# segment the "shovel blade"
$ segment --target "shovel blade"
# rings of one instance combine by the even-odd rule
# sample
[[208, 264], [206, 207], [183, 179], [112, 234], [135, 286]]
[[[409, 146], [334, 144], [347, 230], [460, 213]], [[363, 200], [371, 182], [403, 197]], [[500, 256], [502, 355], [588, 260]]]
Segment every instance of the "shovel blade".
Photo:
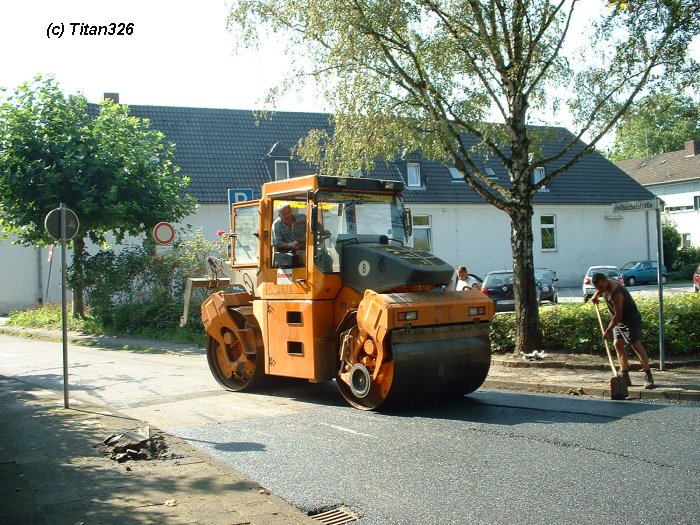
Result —
[[625, 400], [628, 396], [628, 389], [626, 380], [620, 376], [613, 376], [610, 381], [610, 387], [611, 399], [616, 400]]

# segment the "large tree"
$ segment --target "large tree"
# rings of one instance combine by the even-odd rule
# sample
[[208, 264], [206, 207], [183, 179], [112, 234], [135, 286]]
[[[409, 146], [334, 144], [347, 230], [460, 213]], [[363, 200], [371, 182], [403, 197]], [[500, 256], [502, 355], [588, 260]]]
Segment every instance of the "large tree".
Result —
[[[32, 82], [24, 83], [2, 101], [0, 108], [0, 226], [5, 237], [14, 234], [16, 243], [28, 245], [46, 245], [51, 241], [44, 229], [44, 220], [48, 212], [64, 203], [77, 214], [81, 227], [73, 242], [73, 267], [79, 274], [85, 251], [85, 238], [103, 244], [111, 232], [119, 243], [126, 235], [138, 235], [149, 231], [160, 221], [176, 221], [191, 213], [194, 208], [193, 200], [184, 194], [189, 179], [178, 174], [179, 168], [172, 163], [173, 145], [165, 142], [162, 132], [151, 129], [148, 121], [131, 116], [127, 107], [105, 100], [92, 113], [83, 95], [64, 95], [55, 80], [38, 77]], [[74, 289], [73, 313], [81, 316], [84, 310], [82, 288], [77, 285]]]
[[[236, 0], [229, 15], [229, 26], [246, 46], [272, 31], [283, 31], [289, 38], [292, 59], [305, 55], [309, 62], [298, 62], [303, 70], [285, 86], [295, 89], [306, 77], [320, 81], [334, 110], [334, 135], [312, 134], [299, 150], [328, 174], [370, 167], [377, 156], [392, 160], [400, 149], [421, 150], [424, 156], [451, 161], [478, 195], [510, 216], [517, 319], [516, 352], [539, 347], [540, 336], [533, 263], [533, 195], [591, 151], [643, 91], [653, 92], [665, 85], [683, 86], [697, 79], [698, 67], [687, 55], [688, 42], [698, 33], [697, 0], [614, 1], [480, 0]], [[573, 140], [566, 140], [556, 154], [545, 156], [540, 148], [547, 134], [531, 127], [537, 115], [548, 117], [567, 110], [571, 112], [576, 127]], [[498, 184], [483, 173], [484, 167], [474, 160], [478, 155], [501, 163], [510, 175], [509, 184]], [[581, 20], [597, 22], [589, 34], [571, 28]], [[533, 173], [539, 166], [557, 166], [535, 183]], [[589, 138], [584, 148], [578, 139]]]
[[700, 139], [700, 103], [694, 101], [690, 97], [665, 93], [658, 93], [646, 97], [633, 105], [630, 110], [620, 121], [615, 130], [615, 142], [609, 158], [615, 162], [630, 159], [645, 158], [669, 152], [683, 150], [685, 141]]

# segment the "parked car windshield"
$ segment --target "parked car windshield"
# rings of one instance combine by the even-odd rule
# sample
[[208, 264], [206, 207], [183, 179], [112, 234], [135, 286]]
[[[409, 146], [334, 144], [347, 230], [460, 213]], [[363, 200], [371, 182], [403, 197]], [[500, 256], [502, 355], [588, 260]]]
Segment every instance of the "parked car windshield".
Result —
[[596, 273], [602, 273], [608, 277], [616, 278], [620, 277], [620, 273], [617, 268], [605, 267], [593, 267], [589, 269], [588, 274], [589, 277]]
[[513, 280], [513, 276], [512, 272], [500, 272], [498, 273], [491, 273], [487, 274], [483, 283], [483, 287], [494, 287], [496, 286], [512, 284]]
[[551, 270], [547, 269], [540, 269], [536, 268], [534, 271], [535, 275], [535, 279], [538, 281], [543, 280], [552, 281], [553, 277]]
[[638, 264], [636, 261], [632, 261], [627, 263], [626, 263], [620, 267], [621, 272], [622, 271], [630, 269], [634, 267]]

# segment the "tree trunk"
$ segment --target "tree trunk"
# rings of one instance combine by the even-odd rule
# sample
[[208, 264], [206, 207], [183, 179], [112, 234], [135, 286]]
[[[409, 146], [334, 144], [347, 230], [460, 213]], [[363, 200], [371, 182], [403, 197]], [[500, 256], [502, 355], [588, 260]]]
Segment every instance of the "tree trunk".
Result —
[[72, 263], [75, 274], [81, 276], [80, 278], [75, 280], [75, 285], [73, 289], [72, 314], [74, 318], [84, 316], [84, 304], [83, 281], [82, 275], [83, 273], [82, 265], [85, 251], [85, 242], [83, 237], [75, 237], [73, 240], [73, 261]]
[[516, 330], [515, 353], [528, 352], [540, 348], [541, 344], [541, 337], [539, 327], [539, 307], [537, 303], [536, 284], [534, 273], [533, 244], [533, 230], [532, 226], [533, 210], [532, 205], [528, 203], [522, 203], [517, 208], [511, 211], [511, 245], [513, 257], [514, 289], [516, 324]]

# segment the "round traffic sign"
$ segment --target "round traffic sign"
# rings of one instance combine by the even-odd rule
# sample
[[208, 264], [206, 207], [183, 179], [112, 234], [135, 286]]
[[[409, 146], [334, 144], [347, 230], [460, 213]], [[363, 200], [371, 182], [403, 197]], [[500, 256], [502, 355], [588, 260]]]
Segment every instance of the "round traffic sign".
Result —
[[[48, 234], [53, 238], [57, 240], [61, 240], [61, 216], [62, 208], [56, 208], [48, 213], [45, 219], [45, 228]], [[64, 207], [66, 224], [65, 225], [65, 240], [70, 240], [76, 235], [79, 229], [79, 221], [77, 215], [71, 210]]]
[[153, 228], [153, 236], [156, 242], [162, 245], [171, 243], [175, 237], [175, 228], [171, 223], [167, 222], [160, 222]]

